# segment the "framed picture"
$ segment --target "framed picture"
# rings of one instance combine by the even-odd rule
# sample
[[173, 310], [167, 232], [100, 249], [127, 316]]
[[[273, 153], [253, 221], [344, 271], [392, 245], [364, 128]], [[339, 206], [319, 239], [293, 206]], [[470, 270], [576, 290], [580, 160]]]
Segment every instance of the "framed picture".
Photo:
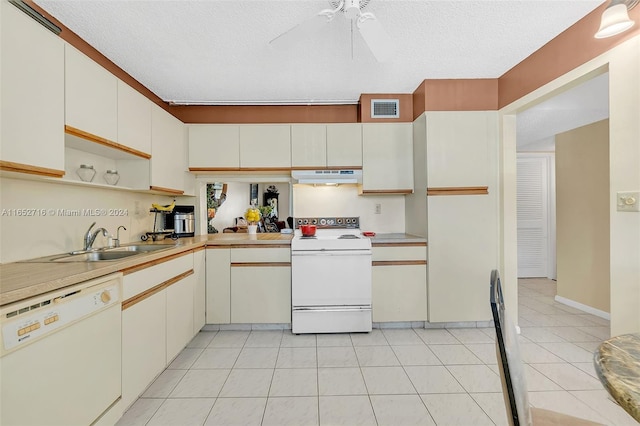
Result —
[[258, 184], [256, 183], [254, 184], [250, 184], [250, 202], [249, 204], [253, 206], [258, 206]]

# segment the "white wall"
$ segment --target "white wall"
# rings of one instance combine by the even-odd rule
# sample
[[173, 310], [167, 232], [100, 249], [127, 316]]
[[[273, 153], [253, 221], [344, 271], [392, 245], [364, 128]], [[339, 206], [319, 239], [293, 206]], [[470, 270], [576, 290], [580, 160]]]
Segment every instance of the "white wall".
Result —
[[[144, 232], [152, 231], [154, 214], [148, 213], [152, 203], [169, 204], [173, 198], [163, 196], [115, 190], [62, 184], [47, 181], [0, 178], [0, 262], [5, 263], [81, 249], [83, 245], [83, 236], [93, 221], [97, 222], [95, 227], [102, 227], [115, 234], [117, 227], [122, 225], [128, 230], [120, 232], [122, 243], [138, 241]], [[45, 211], [47, 215], [18, 216], [16, 209], [36, 209]], [[94, 216], [82, 215], [82, 209], [93, 209], [106, 210], [106, 214], [101, 212]], [[100, 235], [96, 240], [95, 246], [99, 247], [107, 245], [107, 239]], [[80, 216], [63, 215], [59, 210], [80, 211]], [[123, 215], [110, 215], [110, 211], [116, 213], [121, 211]], [[182, 204], [184, 200], [177, 199], [178, 204]]]
[[[405, 201], [403, 195], [367, 196], [358, 195], [358, 187], [354, 185], [343, 185], [335, 186], [317, 185], [319, 186], [295, 184], [293, 188], [293, 209], [294, 217], [307, 217], [360, 216], [360, 229], [380, 233], [405, 233]], [[375, 214], [375, 204], [381, 204], [381, 214]]]

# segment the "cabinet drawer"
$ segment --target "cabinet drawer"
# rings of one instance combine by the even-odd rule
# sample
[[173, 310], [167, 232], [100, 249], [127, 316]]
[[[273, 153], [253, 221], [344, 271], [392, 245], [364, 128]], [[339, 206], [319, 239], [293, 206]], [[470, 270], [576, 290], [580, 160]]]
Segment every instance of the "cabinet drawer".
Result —
[[267, 262], [291, 262], [290, 248], [277, 248], [231, 248], [231, 263], [244, 263]]
[[372, 247], [372, 261], [393, 261], [416, 260], [421, 260], [426, 261], [427, 257], [426, 246], [399, 246], [395, 247]]
[[123, 279], [123, 300], [126, 300], [143, 292], [176, 276], [193, 269], [193, 254], [190, 253], [174, 259], [125, 275]]

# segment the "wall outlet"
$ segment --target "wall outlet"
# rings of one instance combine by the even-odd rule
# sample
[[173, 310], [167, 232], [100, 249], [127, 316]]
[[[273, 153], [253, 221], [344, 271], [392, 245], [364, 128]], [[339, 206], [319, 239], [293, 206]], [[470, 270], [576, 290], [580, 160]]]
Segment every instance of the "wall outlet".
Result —
[[375, 214], [381, 214], [381, 205], [380, 203], [376, 203], [375, 206]]
[[626, 212], [640, 212], [640, 192], [617, 192], [617, 198], [616, 196], [617, 206], [617, 211]]

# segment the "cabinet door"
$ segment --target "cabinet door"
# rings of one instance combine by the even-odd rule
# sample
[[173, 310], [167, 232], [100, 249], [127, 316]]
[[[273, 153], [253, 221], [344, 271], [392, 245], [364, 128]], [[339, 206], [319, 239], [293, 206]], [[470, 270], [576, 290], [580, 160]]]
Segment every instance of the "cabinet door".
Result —
[[269, 125], [244, 125], [240, 126], [240, 167], [247, 169], [271, 169], [283, 168], [287, 169], [291, 167], [291, 150], [290, 125]]
[[205, 315], [206, 311], [206, 259], [205, 250], [194, 251], [194, 289], [193, 310], [194, 314], [193, 319], [193, 335], [198, 333], [206, 323]]
[[327, 138], [325, 125], [302, 125], [291, 125], [291, 166], [305, 168], [312, 167], [323, 168], [327, 166]]
[[167, 364], [171, 362], [176, 355], [186, 346], [193, 336], [193, 311], [195, 276], [192, 274], [169, 286], [166, 290], [166, 322], [167, 326], [166, 341], [166, 352]]
[[231, 270], [231, 323], [291, 323], [291, 268], [287, 266], [233, 266]]
[[392, 266], [373, 266], [372, 271], [372, 313], [373, 321], [378, 322], [407, 321], [427, 321], [427, 274], [426, 265], [394, 265]]
[[64, 172], [64, 42], [58, 37], [26, 15], [7, 1], [2, 1], [1, 6], [1, 93], [2, 113], [0, 117], [0, 161], [39, 168], [50, 169], [52, 175], [62, 176]]
[[189, 168], [236, 169], [240, 167], [240, 141], [239, 137], [240, 127], [237, 125], [190, 125], [188, 130], [189, 146]]
[[118, 106], [117, 111], [118, 143], [133, 149], [147, 154], [151, 154], [151, 109], [152, 103], [145, 97], [137, 91], [120, 80], [117, 80], [117, 98]]
[[432, 112], [426, 113], [427, 167], [427, 182], [429, 187], [458, 187], [489, 186], [497, 169], [495, 152], [498, 136], [498, 114], [494, 111], [472, 111], [470, 112]]
[[399, 123], [371, 124], [367, 123], [363, 125], [363, 184], [362, 189], [363, 193], [413, 193], [413, 156], [412, 130], [411, 123]]
[[117, 78], [105, 69], [73, 47], [67, 43], [65, 47], [65, 124], [103, 138], [116, 142], [118, 137], [117, 116]]
[[181, 194], [184, 189], [184, 174], [186, 170], [183, 153], [185, 140], [185, 131], [183, 123], [156, 105], [152, 105], [152, 145], [151, 174], [150, 179], [151, 185], [151, 189], [163, 190], [167, 192]]
[[431, 196], [427, 197], [429, 255], [428, 275], [429, 289], [429, 322], [440, 322], [486, 321], [492, 319], [488, 301], [487, 282], [490, 272], [498, 263], [498, 254], [496, 200], [494, 194], [483, 195]]
[[230, 248], [206, 248], [206, 324], [228, 324], [231, 320], [231, 309], [230, 305], [231, 301], [230, 274]]
[[161, 291], [122, 311], [122, 399], [124, 408], [129, 407], [166, 366], [166, 291]]
[[327, 167], [333, 167], [356, 168], [362, 167], [363, 162], [362, 157], [362, 125], [359, 123], [347, 123], [343, 124], [328, 124], [326, 127], [327, 153]]

